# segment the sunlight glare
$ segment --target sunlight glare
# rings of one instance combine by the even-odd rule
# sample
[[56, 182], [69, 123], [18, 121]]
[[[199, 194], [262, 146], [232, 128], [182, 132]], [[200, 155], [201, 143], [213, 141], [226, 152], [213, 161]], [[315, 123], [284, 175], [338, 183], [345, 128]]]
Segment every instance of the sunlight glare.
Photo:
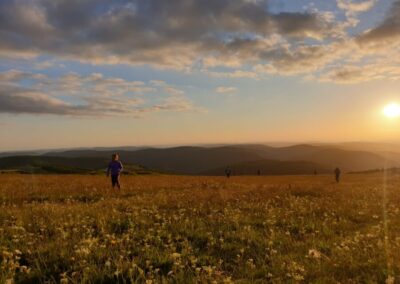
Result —
[[386, 117], [391, 118], [399, 117], [400, 115], [400, 108], [399, 104], [395, 103], [391, 103], [387, 105], [386, 105], [383, 110], [383, 113]]

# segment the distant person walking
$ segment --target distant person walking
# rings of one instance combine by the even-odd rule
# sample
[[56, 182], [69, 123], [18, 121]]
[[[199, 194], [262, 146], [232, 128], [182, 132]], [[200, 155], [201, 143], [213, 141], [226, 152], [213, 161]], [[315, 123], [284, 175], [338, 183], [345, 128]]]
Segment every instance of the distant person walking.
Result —
[[339, 183], [340, 179], [341, 171], [338, 167], [334, 170], [335, 178], [336, 182]]
[[123, 169], [123, 165], [122, 164], [120, 160], [119, 162], [119, 156], [116, 152], [115, 154], [112, 154], [112, 159], [109, 164], [107, 170], [107, 176], [108, 178], [111, 173], [111, 178], [112, 186], [113, 190], [117, 185], [118, 189], [122, 188], [120, 186], [119, 177]]
[[225, 174], [227, 178], [231, 178], [230, 177], [232, 173], [231, 169], [228, 167], [225, 169]]

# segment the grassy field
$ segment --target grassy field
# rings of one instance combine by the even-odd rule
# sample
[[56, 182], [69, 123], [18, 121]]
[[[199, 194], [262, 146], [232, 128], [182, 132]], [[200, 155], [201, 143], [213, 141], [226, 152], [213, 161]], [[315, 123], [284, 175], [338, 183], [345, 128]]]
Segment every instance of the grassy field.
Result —
[[32, 175], [2, 174], [0, 178], [0, 283], [30, 283], [34, 282], [61, 283], [239, 283], [386, 283], [394, 283], [400, 280], [400, 209], [400, 177], [395, 175], [385, 177], [381, 174], [345, 175], [341, 184], [335, 184], [331, 176], [234, 177], [230, 179], [219, 177], [159, 176], [122, 176], [123, 191], [113, 192], [109, 186], [109, 180], [102, 176], [56, 175]]

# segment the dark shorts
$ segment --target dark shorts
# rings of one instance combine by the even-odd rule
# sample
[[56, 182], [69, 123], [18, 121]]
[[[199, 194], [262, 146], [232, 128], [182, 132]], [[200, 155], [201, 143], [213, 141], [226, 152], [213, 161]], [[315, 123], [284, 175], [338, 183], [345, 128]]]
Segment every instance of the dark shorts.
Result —
[[111, 180], [113, 188], [116, 184], [117, 185], [119, 186], [119, 175], [111, 175]]

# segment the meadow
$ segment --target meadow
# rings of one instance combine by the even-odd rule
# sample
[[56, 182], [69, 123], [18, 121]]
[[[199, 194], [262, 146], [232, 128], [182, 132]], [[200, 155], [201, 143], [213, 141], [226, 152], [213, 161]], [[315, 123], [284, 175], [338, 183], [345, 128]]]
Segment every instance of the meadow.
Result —
[[123, 189], [119, 192], [111, 190], [107, 177], [96, 175], [34, 175], [0, 174], [0, 283], [283, 283], [394, 283], [399, 281], [400, 267], [400, 176], [376, 174], [347, 174], [340, 184], [336, 184], [331, 175], [306, 176], [235, 176], [231, 178], [163, 175], [135, 176], [122, 176]]

